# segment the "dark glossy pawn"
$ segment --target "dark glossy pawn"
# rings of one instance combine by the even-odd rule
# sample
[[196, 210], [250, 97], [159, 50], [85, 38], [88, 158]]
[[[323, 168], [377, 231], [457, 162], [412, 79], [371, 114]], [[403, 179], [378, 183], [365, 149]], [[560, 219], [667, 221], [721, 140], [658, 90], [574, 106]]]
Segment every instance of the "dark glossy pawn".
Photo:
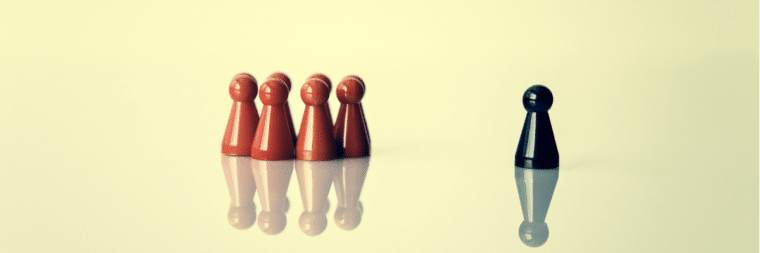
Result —
[[337, 120], [334, 126], [334, 136], [337, 145], [343, 156], [347, 158], [352, 158], [369, 156], [371, 143], [366, 121], [361, 102], [365, 92], [365, 85], [358, 77], [350, 76], [343, 79], [336, 89], [336, 94], [341, 104], [339, 111]]
[[266, 160], [271, 161], [286, 160], [295, 158], [295, 149], [293, 144], [291, 132], [289, 128], [285, 106], [288, 96], [287, 87], [284, 82], [276, 79], [269, 79], [262, 85], [259, 93], [260, 99], [263, 105], [261, 117], [251, 148], [251, 158], [259, 160]]
[[[285, 109], [291, 134], [293, 138], [293, 144], [295, 147], [296, 143], [297, 137], [293, 123], [291, 111], [290, 110], [288, 101], [286, 100], [285, 104], [284, 105]], [[274, 79], [282, 81], [287, 87], [288, 93], [291, 91], [291, 81], [289, 77], [285, 74], [281, 72], [277, 72], [272, 74], [268, 77], [268, 81], [270, 79]]]
[[525, 120], [515, 157], [515, 166], [525, 168], [544, 169], [559, 168], [559, 156], [548, 112], [552, 105], [553, 101], [553, 97], [551, 91], [543, 85], [534, 85], [527, 89], [523, 96], [523, 102], [524, 108], [528, 111]]
[[234, 102], [229, 116], [222, 144], [222, 153], [226, 155], [246, 156], [250, 155], [251, 149], [251, 145], [259, 119], [259, 115], [256, 107], [253, 102], [256, 96], [257, 90], [257, 83], [255, 78], [251, 75], [247, 73], [240, 73], [234, 77], [229, 86], [229, 93]]

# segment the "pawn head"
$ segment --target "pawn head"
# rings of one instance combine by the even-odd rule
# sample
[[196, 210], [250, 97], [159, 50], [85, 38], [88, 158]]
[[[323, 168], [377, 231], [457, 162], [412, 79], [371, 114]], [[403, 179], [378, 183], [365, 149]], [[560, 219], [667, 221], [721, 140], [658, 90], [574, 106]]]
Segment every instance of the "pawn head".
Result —
[[257, 90], [257, 82], [255, 78], [251, 75], [247, 73], [240, 73], [233, 78], [229, 86], [229, 92], [232, 99], [236, 101], [248, 102], [252, 102], [256, 96]]
[[313, 78], [308, 80], [303, 86], [301, 90], [301, 95], [302, 99], [307, 105], [311, 105], [313, 106], [317, 105], [321, 105], [327, 102], [329, 95], [329, 89], [325, 82], [317, 78]]
[[547, 223], [539, 222], [532, 223], [527, 221], [523, 221], [519, 228], [519, 235], [522, 242], [526, 245], [530, 247], [538, 247], [542, 245], [547, 241], [549, 234]]
[[327, 223], [327, 219], [325, 214], [320, 212], [303, 212], [299, 219], [299, 226], [302, 231], [306, 234], [311, 236], [315, 236], [320, 234], [326, 229]]
[[282, 212], [272, 211], [274, 212], [262, 211], [259, 215], [259, 220], [258, 224], [260, 229], [265, 233], [271, 235], [277, 235], [283, 231], [287, 223], [285, 214]]
[[364, 85], [364, 81], [359, 76], [355, 75], [349, 75], [345, 77], [340, 81], [342, 81], [346, 79], [355, 79], [357, 80]]
[[542, 85], [533, 85], [526, 90], [523, 96], [523, 104], [525, 109], [529, 112], [547, 112], [551, 108], [553, 101], [553, 97], [551, 91], [546, 87]]
[[291, 81], [289, 77], [285, 74], [281, 72], [276, 72], [272, 74], [266, 79], [277, 79], [284, 82], [283, 83], [287, 86], [288, 91], [292, 90], [291, 89]]
[[351, 78], [344, 78], [341, 82], [336, 89], [336, 95], [341, 103], [348, 104], [354, 104], [360, 102], [365, 92], [365, 88], [364, 84], [357, 79]]
[[330, 80], [326, 75], [319, 73], [315, 73], [317, 74], [313, 74], [306, 79], [310, 79], [314, 78], [324, 81], [328, 88], [328, 94], [332, 87], [332, 85]]
[[250, 227], [255, 223], [256, 219], [256, 207], [252, 203], [248, 206], [237, 207], [235, 206], [231, 206], [228, 212], [228, 221], [231, 226], [238, 229], [246, 229]]
[[288, 96], [288, 90], [284, 82], [280, 80], [276, 79], [269, 79], [263, 83], [259, 92], [259, 96], [262, 103], [266, 105], [280, 105], [284, 104], [287, 100]]
[[338, 207], [335, 212], [334, 216], [335, 222], [341, 229], [348, 231], [355, 229], [359, 225], [361, 221], [362, 215], [362, 211], [358, 205], [352, 208]]

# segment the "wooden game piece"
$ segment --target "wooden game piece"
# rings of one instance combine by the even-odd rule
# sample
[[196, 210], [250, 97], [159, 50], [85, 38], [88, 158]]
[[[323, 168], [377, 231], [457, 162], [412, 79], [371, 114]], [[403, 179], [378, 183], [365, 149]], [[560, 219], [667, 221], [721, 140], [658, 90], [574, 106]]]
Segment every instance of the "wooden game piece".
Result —
[[[297, 137], [295, 130], [291, 113], [288, 101], [286, 101], [284, 105], [287, 116], [289, 127], [293, 139], [293, 143], [294, 147], [296, 145]], [[291, 90], [291, 81], [289, 77], [285, 74], [281, 72], [277, 72], [272, 74], [267, 78], [270, 79], [276, 79], [282, 81], [287, 86], [288, 94]]]
[[369, 156], [371, 143], [365, 117], [363, 111], [361, 100], [365, 91], [365, 86], [361, 79], [350, 77], [343, 79], [336, 89], [336, 94], [341, 104], [339, 111], [337, 120], [334, 127], [334, 136], [337, 145], [343, 156], [347, 158]]
[[223, 139], [222, 146], [222, 153], [226, 155], [248, 156], [251, 152], [251, 145], [259, 119], [259, 115], [256, 107], [253, 102], [256, 96], [257, 90], [257, 83], [255, 78], [251, 75], [247, 73], [240, 73], [234, 77], [229, 86], [229, 92], [232, 99], [234, 100]]
[[301, 89], [301, 96], [306, 105], [297, 141], [296, 152], [296, 159], [301, 160], [324, 161], [339, 158], [335, 141], [332, 132], [332, 125], [324, 108], [324, 104], [328, 98], [328, 87], [324, 82], [316, 78], [308, 79]]
[[255, 223], [256, 219], [256, 207], [252, 200], [255, 193], [256, 187], [251, 169], [251, 158], [246, 156], [234, 156], [222, 155], [221, 160], [222, 166], [226, 180], [231, 200], [230, 207], [228, 213], [228, 222], [234, 227], [238, 229], [247, 229]]
[[359, 199], [366, 177], [368, 170], [370, 157], [363, 157], [359, 158], [348, 158], [342, 159], [342, 168], [335, 173], [334, 180], [335, 190], [338, 202], [334, 215], [335, 222], [341, 229], [349, 231], [355, 229], [361, 221], [363, 211], [363, 207]]
[[285, 211], [287, 211], [289, 204], [286, 195], [294, 166], [294, 160], [269, 161], [261, 160], [251, 160], [253, 177], [256, 183], [259, 194], [259, 198], [262, 209], [258, 219], [259, 227], [265, 234], [276, 235], [283, 231], [287, 222], [286, 221]]
[[284, 105], [287, 100], [288, 92], [286, 85], [282, 81], [275, 79], [269, 79], [261, 86], [259, 94], [263, 106], [261, 116], [251, 148], [251, 158], [259, 160], [265, 160], [272, 161], [292, 159], [295, 158], [295, 151], [290, 130], [288, 125], [287, 116]]
[[548, 112], [552, 105], [553, 101], [553, 96], [550, 90], [542, 85], [533, 85], [527, 89], [523, 96], [523, 102], [524, 108], [528, 111], [525, 120], [515, 157], [515, 166], [524, 168], [543, 169], [559, 168], [559, 156]]

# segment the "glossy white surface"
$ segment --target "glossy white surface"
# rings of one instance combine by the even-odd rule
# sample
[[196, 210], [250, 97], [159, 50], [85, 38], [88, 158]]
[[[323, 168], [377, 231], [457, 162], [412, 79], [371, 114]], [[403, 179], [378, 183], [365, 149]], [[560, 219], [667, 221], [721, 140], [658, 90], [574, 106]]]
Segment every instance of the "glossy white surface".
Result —
[[[355, 1], [297, 2], [72, 2], [4, 2], [0, 8], [0, 154], [0, 252], [758, 252], [758, 1], [701, 2], [625, 1], [528, 1], [423, 2], [391, 1], [360, 3]], [[352, 73], [364, 79], [367, 91], [362, 101], [373, 146], [365, 177], [350, 173], [334, 174], [327, 197], [324, 231], [312, 237], [304, 233], [299, 222], [306, 208], [317, 211], [325, 188], [301, 186], [313, 179], [304, 169], [301, 182], [294, 162], [287, 186], [286, 199], [271, 193], [269, 206], [261, 203], [262, 192], [235, 197], [246, 185], [227, 186], [232, 177], [286, 177], [288, 173], [264, 174], [271, 164], [250, 164], [251, 173], [225, 174], [220, 148], [231, 102], [227, 85], [238, 72], [250, 72], [261, 82], [275, 70], [289, 74], [296, 92], [311, 73], [322, 72], [335, 82]], [[520, 98], [527, 87], [539, 83], [548, 86], [555, 98], [550, 114], [560, 156], [558, 178], [545, 219], [550, 235], [538, 249], [524, 245], [518, 232], [524, 219], [513, 161], [525, 114]], [[230, 203], [240, 203], [240, 213], [250, 214], [249, 197], [256, 206], [254, 223], [233, 215], [242, 230], [230, 225]], [[276, 232], [275, 221], [286, 220], [281, 232], [271, 236], [260, 229], [264, 207], [273, 212], [287, 209], [282, 220], [272, 213], [264, 227]], [[295, 91], [289, 99], [295, 126], [300, 126], [304, 105]], [[237, 160], [227, 164], [244, 172], [246, 164]], [[262, 182], [273, 193], [286, 187]], [[332, 91], [332, 114], [340, 106]], [[302, 191], [313, 194], [304, 201]]]

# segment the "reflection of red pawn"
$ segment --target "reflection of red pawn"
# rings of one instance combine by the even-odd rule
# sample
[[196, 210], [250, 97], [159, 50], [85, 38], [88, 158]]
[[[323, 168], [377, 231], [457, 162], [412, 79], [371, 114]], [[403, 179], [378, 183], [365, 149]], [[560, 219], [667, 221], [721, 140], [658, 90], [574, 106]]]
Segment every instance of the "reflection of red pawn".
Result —
[[365, 91], [364, 83], [358, 77], [352, 76], [348, 76], [342, 80], [336, 89], [336, 94], [341, 104], [339, 111], [337, 120], [334, 127], [334, 136], [339, 149], [342, 149], [344, 157], [348, 158], [370, 156], [370, 139], [362, 106], [361, 101]]
[[308, 79], [301, 90], [301, 96], [306, 105], [296, 147], [296, 156], [298, 160], [303, 160], [324, 161], [338, 158], [337, 149], [334, 138], [332, 134], [332, 125], [324, 108], [324, 105], [328, 98], [329, 91], [326, 83], [318, 79]]
[[284, 229], [287, 223], [285, 212], [288, 208], [289, 204], [288, 200], [286, 196], [293, 169], [294, 160], [272, 161], [252, 160], [251, 167], [253, 176], [259, 191], [259, 198], [262, 210], [259, 216], [259, 228], [268, 235], [275, 235], [281, 233]]
[[352, 230], [356, 228], [361, 221], [363, 210], [362, 204], [359, 199], [368, 170], [370, 157], [364, 157], [360, 158], [349, 158], [341, 160], [343, 168], [334, 176], [334, 181], [338, 203], [334, 216], [336, 225], [345, 230]]
[[[306, 79], [310, 79], [315, 78], [322, 81], [327, 85], [328, 89], [328, 98], [331, 91], [332, 87], [330, 79], [325, 75], [320, 73], [315, 73], [317, 74], [313, 74]], [[331, 115], [330, 107], [329, 106], [329, 102], [325, 102], [324, 107], [326, 111], [328, 118], [329, 119], [331, 124], [333, 124], [333, 119]]]
[[[286, 100], [285, 104], [284, 104], [290, 130], [291, 134], [293, 138], [293, 144], [295, 147], [297, 139], [297, 136], [295, 132], [291, 113], [290, 110], [288, 101]], [[291, 88], [291, 81], [289, 77], [285, 74], [281, 72], [277, 72], [272, 74], [268, 77], [268, 81], [270, 79], [276, 79], [284, 82], [287, 87], [288, 93], [290, 92]]]
[[255, 79], [252, 75], [245, 73], [240, 73], [234, 77], [229, 86], [229, 92], [232, 99], [234, 100], [228, 121], [222, 144], [222, 154], [229, 155], [245, 156], [250, 155], [251, 149], [251, 144], [259, 120], [259, 116], [255, 104], [253, 103], [257, 90], [257, 83]]
[[287, 113], [286, 115], [284, 104], [287, 100], [288, 92], [286, 85], [281, 80], [269, 79], [261, 87], [259, 96], [263, 105], [261, 117], [251, 149], [251, 158], [259, 160], [267, 160], [272, 161], [292, 159], [295, 157], [294, 148], [291, 134], [288, 128]]
[[230, 207], [228, 213], [228, 220], [231, 225], [238, 229], [247, 229], [255, 223], [256, 219], [256, 207], [252, 200], [256, 190], [256, 187], [252, 173], [251, 166], [251, 158], [244, 156], [232, 156], [222, 155], [222, 166], [230, 195], [231, 201]]
[[329, 209], [328, 195], [330, 190], [333, 177], [342, 164], [342, 160], [334, 160], [330, 161], [296, 161], [296, 171], [304, 210], [299, 219], [299, 226], [304, 233], [311, 236], [315, 236], [320, 234], [325, 230], [327, 223], [327, 219], [326, 214]]

